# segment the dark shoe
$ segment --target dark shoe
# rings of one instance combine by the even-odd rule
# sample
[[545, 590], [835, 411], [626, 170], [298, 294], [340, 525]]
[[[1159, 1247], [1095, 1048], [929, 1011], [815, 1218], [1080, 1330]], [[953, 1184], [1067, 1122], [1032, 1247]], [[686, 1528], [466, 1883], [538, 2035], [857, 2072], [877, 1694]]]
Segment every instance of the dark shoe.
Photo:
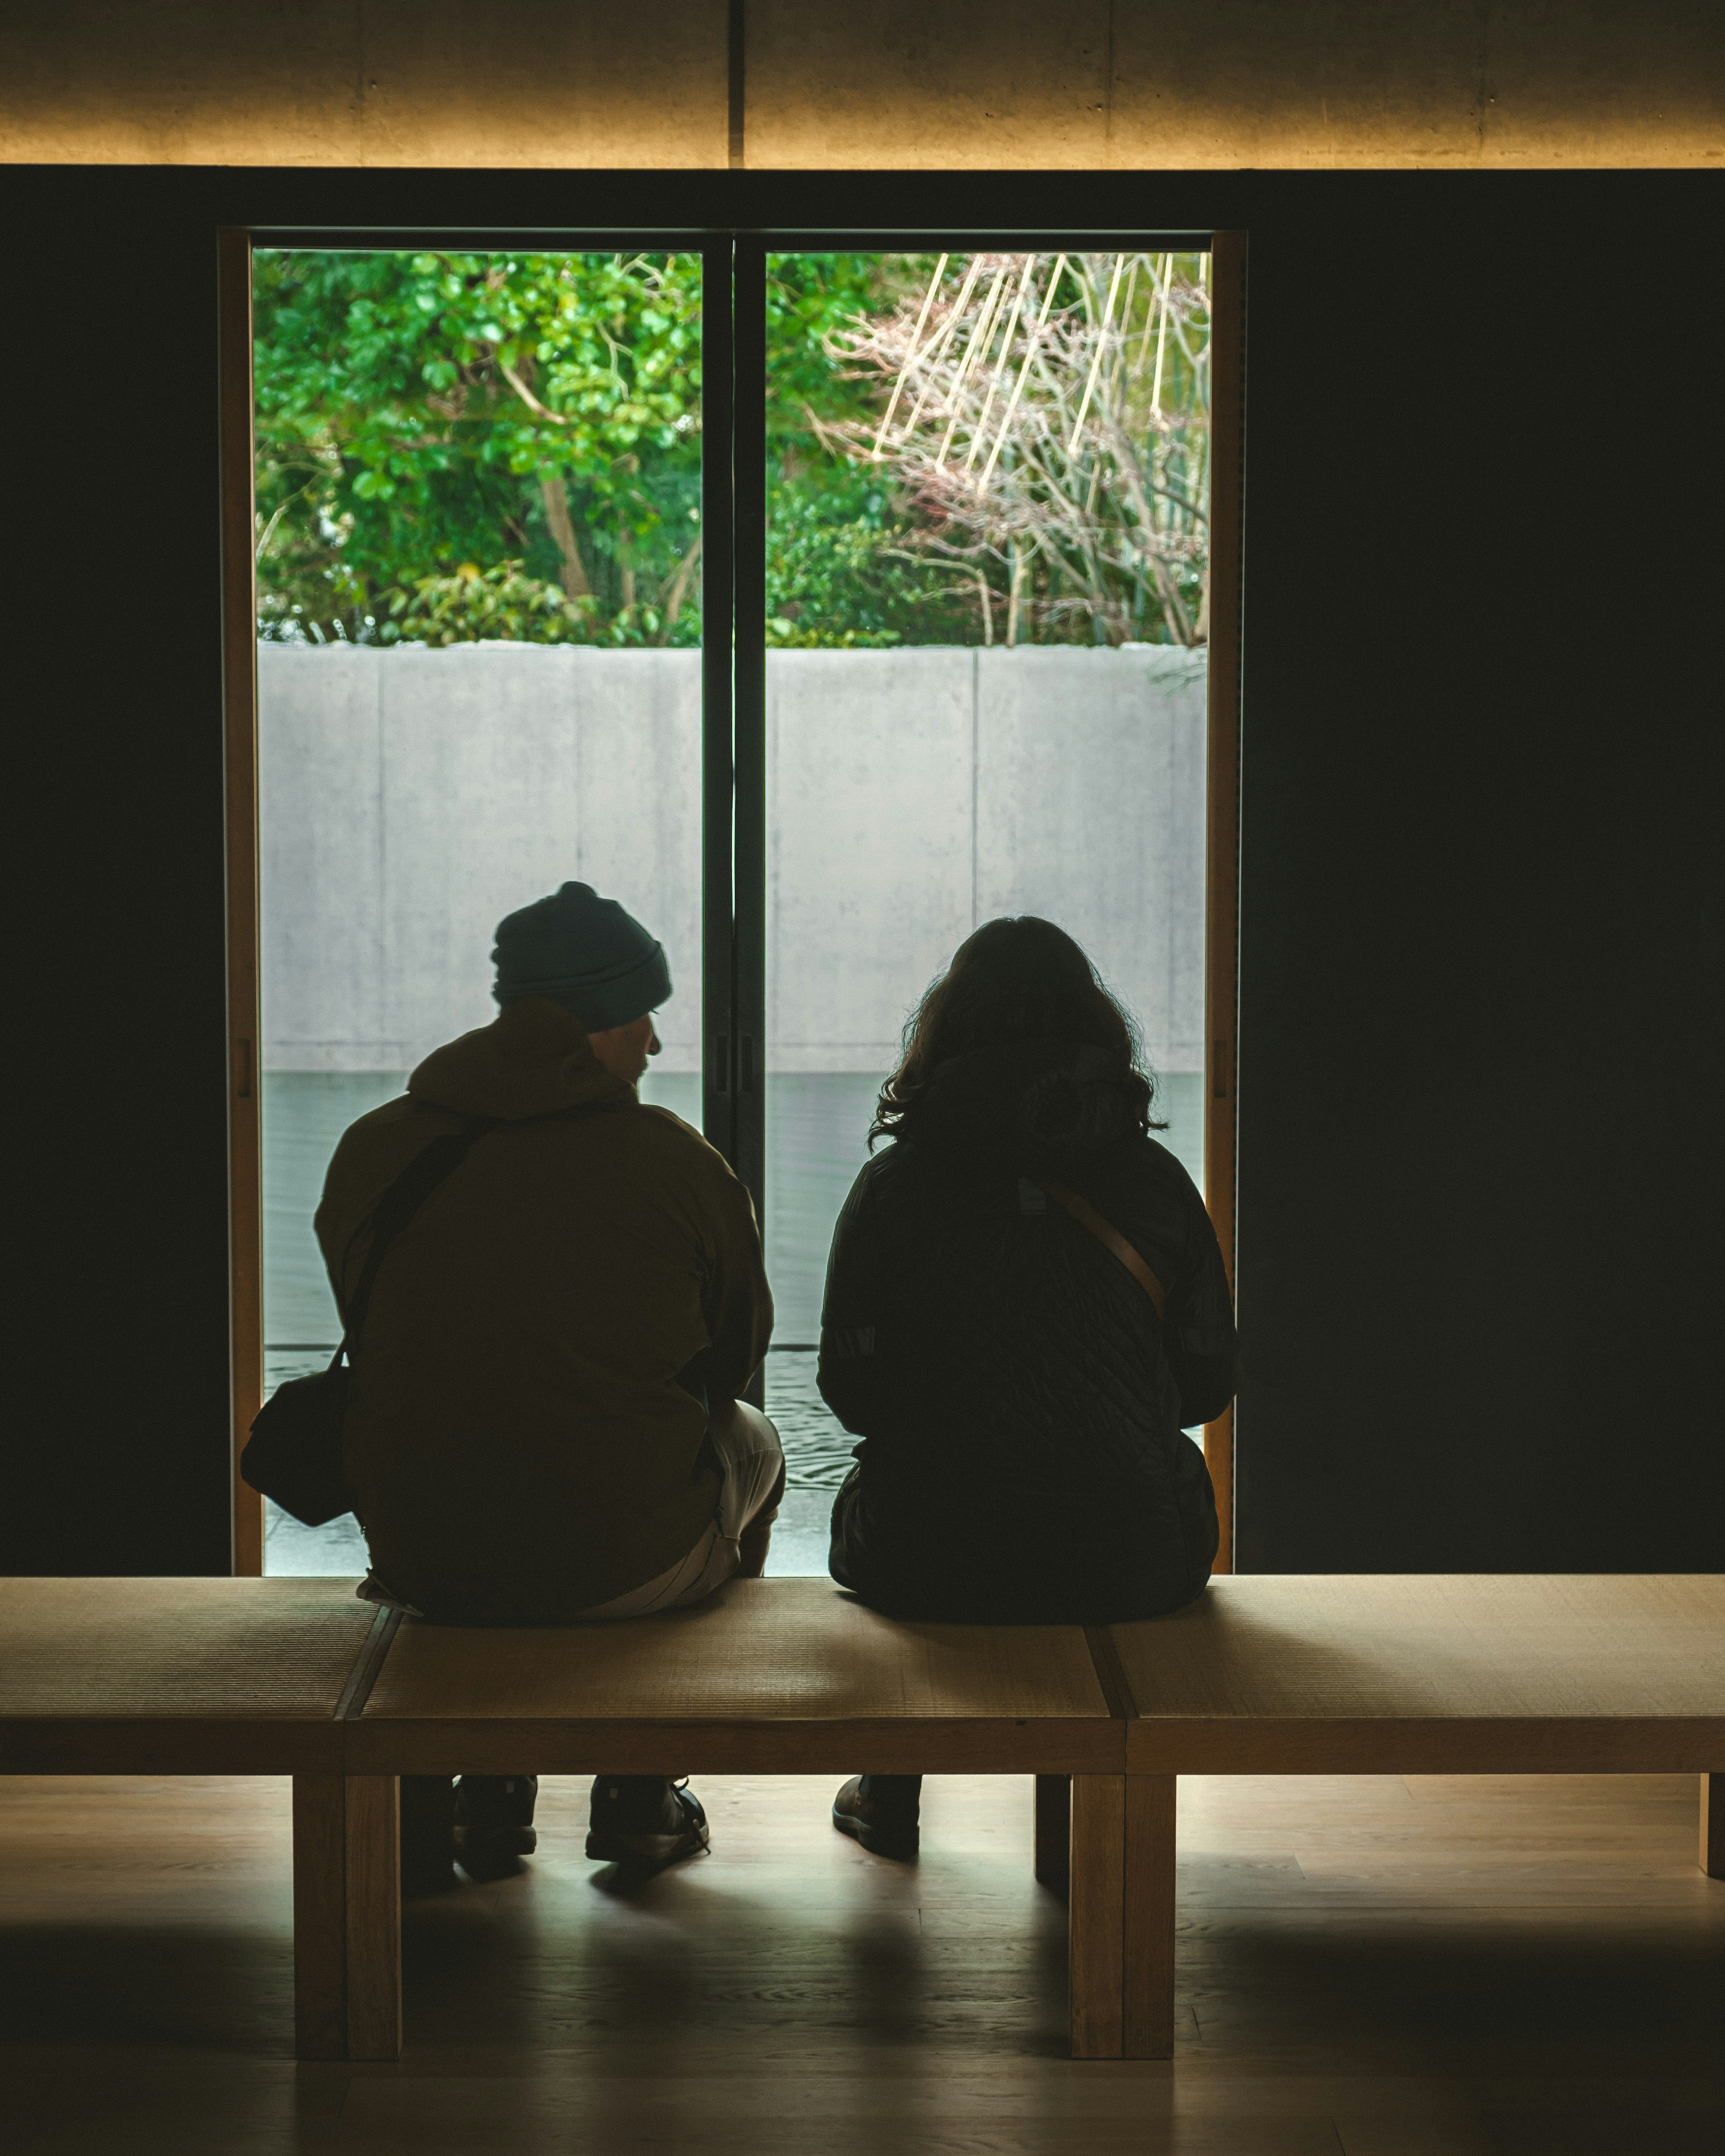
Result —
[[711, 1837], [703, 1808], [688, 1787], [657, 1777], [601, 1777], [593, 1782], [586, 1854], [589, 1859], [655, 1869], [707, 1851]]
[[921, 1776], [865, 1775], [852, 1779], [843, 1786], [834, 1799], [832, 1814], [834, 1828], [854, 1839], [872, 1854], [895, 1859], [911, 1859], [917, 1856], [920, 1842], [919, 1820]]
[[536, 1833], [531, 1823], [536, 1799], [537, 1777], [467, 1776], [460, 1778], [454, 1793], [454, 1839], [457, 1860], [475, 1880], [489, 1881], [514, 1876], [521, 1869], [519, 1860], [536, 1849]]
[[449, 1776], [403, 1776], [400, 1780], [400, 1869], [403, 1895], [410, 1898], [449, 1891], [454, 1887], [454, 1786]]

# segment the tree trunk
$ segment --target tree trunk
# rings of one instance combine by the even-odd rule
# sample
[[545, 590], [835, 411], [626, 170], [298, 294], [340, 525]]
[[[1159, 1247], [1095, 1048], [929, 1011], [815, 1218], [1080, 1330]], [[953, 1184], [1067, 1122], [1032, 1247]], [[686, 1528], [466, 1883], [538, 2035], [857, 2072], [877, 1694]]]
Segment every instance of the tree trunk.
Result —
[[562, 558], [562, 583], [567, 596], [572, 599], [591, 597], [591, 587], [578, 551], [563, 479], [547, 475], [541, 480], [542, 493], [547, 529]]
[[656, 640], [660, 644], [666, 644], [678, 621], [689, 585], [701, 555], [703, 535], [698, 532], [694, 542], [661, 592], [661, 603], [665, 609], [663, 623]]

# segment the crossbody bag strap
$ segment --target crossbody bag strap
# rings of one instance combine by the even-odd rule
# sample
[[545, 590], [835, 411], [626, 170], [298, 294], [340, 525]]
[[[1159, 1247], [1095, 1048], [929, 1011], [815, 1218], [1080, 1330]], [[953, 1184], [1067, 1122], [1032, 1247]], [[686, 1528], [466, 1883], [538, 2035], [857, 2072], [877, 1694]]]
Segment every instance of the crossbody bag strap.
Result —
[[330, 1367], [334, 1369], [355, 1350], [382, 1261], [390, 1245], [434, 1192], [460, 1163], [475, 1142], [509, 1119], [520, 1127], [531, 1122], [579, 1120], [626, 1105], [619, 1101], [604, 1101], [552, 1111], [542, 1116], [524, 1118], [472, 1117], [465, 1128], [431, 1140], [383, 1193], [372, 1210], [372, 1240], [352, 1300], [344, 1315], [344, 1332]]
[[475, 1118], [467, 1128], [433, 1139], [383, 1192], [373, 1210], [372, 1242], [352, 1299], [344, 1315], [344, 1334], [331, 1368], [338, 1367], [344, 1353], [351, 1355], [357, 1345], [381, 1264], [390, 1245], [434, 1192], [452, 1173], [476, 1141], [497, 1127], [501, 1118]]
[[1101, 1243], [1132, 1276], [1148, 1297], [1160, 1321], [1165, 1314], [1166, 1292], [1163, 1283], [1137, 1249], [1083, 1197], [1062, 1183], [1038, 1177], [1036, 1185]]

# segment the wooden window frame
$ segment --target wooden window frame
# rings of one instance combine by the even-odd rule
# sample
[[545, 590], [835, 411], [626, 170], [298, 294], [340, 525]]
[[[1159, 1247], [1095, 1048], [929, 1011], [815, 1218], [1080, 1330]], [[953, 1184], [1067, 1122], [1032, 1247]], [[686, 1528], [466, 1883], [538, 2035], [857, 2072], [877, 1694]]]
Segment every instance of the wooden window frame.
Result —
[[[1211, 434], [1209, 637], [1208, 658], [1205, 940], [1206, 1075], [1204, 1137], [1205, 1196], [1236, 1305], [1240, 900], [1247, 277], [1247, 234], [1233, 229], [1212, 235]], [[1219, 1534], [1215, 1573], [1234, 1570], [1235, 1469], [1235, 1411], [1232, 1402], [1205, 1430], [1205, 1451], [1215, 1491]]]
[[218, 350], [226, 919], [232, 1569], [236, 1576], [259, 1576], [264, 1566], [264, 1501], [239, 1476], [239, 1456], [262, 1401], [264, 1376], [257, 688], [251, 238], [245, 228], [223, 228], [218, 234]]
[[[1144, 243], [1212, 255], [1210, 638], [1208, 645], [1204, 1151], [1207, 1199], [1232, 1288], [1237, 1210], [1237, 1041], [1246, 234], [543, 230], [528, 237], [573, 252], [613, 244], [700, 252], [704, 259], [704, 525], [708, 590], [730, 588], [733, 638], [703, 638], [703, 1101], [708, 1132], [762, 1205], [765, 1163], [764, 418], [733, 388], [759, 372], [765, 255], [814, 246], [840, 252], [1063, 246], [1094, 252]], [[252, 232], [224, 227], [217, 236], [225, 814], [232, 1563], [235, 1575], [256, 1577], [264, 1568], [262, 1500], [240, 1479], [237, 1463], [264, 1392], [259, 828], [253, 367]], [[1214, 1570], [1233, 1569], [1235, 1453], [1232, 1407], [1206, 1427], [1221, 1537]], [[424, 233], [256, 234], [259, 244], [384, 248], [422, 241]], [[439, 244], [507, 246], [514, 235], [438, 233]]]

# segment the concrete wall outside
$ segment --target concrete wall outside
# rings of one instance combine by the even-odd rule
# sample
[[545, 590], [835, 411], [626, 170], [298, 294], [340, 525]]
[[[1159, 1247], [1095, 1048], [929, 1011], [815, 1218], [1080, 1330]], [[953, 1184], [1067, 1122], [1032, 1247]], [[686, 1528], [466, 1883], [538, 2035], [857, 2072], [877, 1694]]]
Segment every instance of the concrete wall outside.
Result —
[[[640, 0], [625, 18], [594, 0], [64, 0], [57, 8], [13, 7], [0, 23], [0, 159], [13, 162], [419, 167], [1070, 170], [1703, 166], [1725, 151], [1725, 44], [1713, 0], [878, 0], [839, 8], [798, 0], [747, 0], [744, 96], [731, 127], [726, 0]], [[552, 197], [553, 222], [580, 221], [566, 198]]]
[[[1140, 1017], [1155, 1067], [1169, 1073], [1203, 1067], [1204, 654], [1141, 648], [771, 653], [768, 664], [769, 1068], [792, 1072], [889, 1068], [906, 1009], [974, 924], [1004, 911], [1040, 911], [1075, 933]], [[261, 647], [259, 672], [264, 1065], [298, 1070], [407, 1070], [439, 1043], [490, 1019], [490, 933], [500, 916], [574, 877], [619, 898], [666, 944], [676, 990], [660, 1020], [665, 1072], [699, 1069], [700, 683], [697, 653], [485, 644], [439, 650]]]

